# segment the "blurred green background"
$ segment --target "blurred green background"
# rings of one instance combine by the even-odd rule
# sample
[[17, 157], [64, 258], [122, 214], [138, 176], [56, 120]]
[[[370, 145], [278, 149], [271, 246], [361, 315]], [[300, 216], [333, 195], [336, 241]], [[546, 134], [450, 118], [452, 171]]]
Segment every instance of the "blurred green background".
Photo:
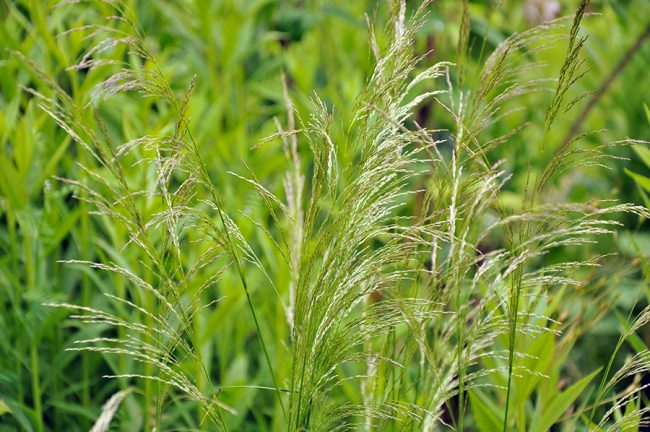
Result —
[[[81, 34], [60, 35], [68, 29], [101, 20], [112, 12], [108, 5], [78, 5], [55, 7], [57, 2], [42, 0], [2, 0], [0, 8], [0, 431], [73, 431], [89, 429], [106, 399], [130, 383], [101, 377], [143, 367], [128, 359], [66, 350], [74, 341], [99, 335], [102, 329], [78, 326], [65, 318], [67, 313], [44, 305], [55, 301], [111, 308], [102, 292], [125, 294], [125, 282], [114, 275], [94, 272], [85, 267], [60, 264], [59, 260], [76, 259], [118, 263], [138, 268], [138, 256], [122, 250], [127, 233], [107, 219], [90, 215], [88, 205], [73, 198], [72, 189], [54, 177], [84, 178], [76, 162], [93, 163], [43, 111], [22, 87], [45, 91], [43, 84], [10, 50], [20, 51], [55, 79], [80, 103], [87, 103], [95, 85], [103, 78], [101, 71], [69, 71], [88, 47]], [[276, 142], [252, 150], [258, 140], [277, 131], [273, 119], [286, 117], [280, 76], [283, 70], [300, 116], [306, 119], [311, 110], [310, 97], [315, 93], [348, 121], [373, 64], [365, 13], [381, 27], [387, 24], [387, 7], [373, 0], [183, 0], [129, 1], [149, 45], [175, 89], [182, 92], [195, 74], [199, 83], [190, 104], [192, 130], [214, 181], [222, 192], [227, 212], [235, 217], [241, 211], [253, 219], [266, 220], [270, 217], [255, 191], [227, 172], [243, 173], [247, 164], [270, 190], [280, 190], [286, 161]], [[588, 371], [606, 362], [619, 333], [619, 324], [640, 297], [637, 307], [644, 305], [647, 289], [640, 263], [650, 254], [650, 232], [647, 225], [630, 216], [622, 220], [624, 227], [612, 245], [620, 254], [602, 302], [612, 302], [615, 312], [604, 316], [573, 349], [567, 368]], [[224, 297], [216, 309], [200, 319], [201, 348], [212, 360], [215, 377], [226, 387], [268, 381], [244, 298], [233, 275], [220, 283], [218, 295]], [[644, 40], [594, 105], [579, 130], [606, 129], [613, 132], [586, 138], [593, 146], [607, 138], [650, 140], [650, 116], [644, 104], [650, 103], [650, 41]], [[577, 84], [577, 92], [597, 91], [650, 24], [649, 0], [593, 0], [583, 31], [589, 37], [584, 54], [591, 71]], [[571, 14], [578, 5], [576, 0], [470, 1], [471, 21], [469, 68], [480, 65], [490, 51], [510, 34], [529, 28], [544, 19]], [[650, 169], [630, 147], [614, 149], [616, 155], [630, 159], [608, 162], [611, 170], [595, 169], [564, 177], [558, 190], [567, 200], [584, 201], [599, 197], [644, 204], [642, 190], [624, 169], [650, 177]], [[120, 141], [167, 129], [174, 115], [153, 99], [118, 95], [102, 108], [111, 136]], [[443, 60], [455, 61], [461, 15], [460, 0], [436, 0], [415, 43], [424, 67]], [[271, 406], [272, 393], [249, 389], [231, 389], [222, 398], [241, 413], [228, 424], [232, 430], [273, 430], [272, 414], [258, 407]], [[506, 186], [503, 205], [515, 208], [522, 199], [529, 157], [537, 152], [535, 139], [522, 134], [519, 142], [490, 156], [507, 160], [506, 169], [516, 175]], [[118, 413], [122, 430], [142, 430], [148, 414], [141, 397], [149, 384], [144, 383]], [[253, 291], [254, 300], [270, 325], [268, 337], [282, 337], [283, 316], [277, 304], [265, 301], [266, 293]], [[166, 407], [165, 424], [188, 428], [197, 427], [183, 399]], [[436, 129], [450, 126], [433, 105], [422, 105], [416, 115], [417, 123]], [[516, 120], [543, 121], [544, 110], [538, 109], [533, 95]], [[582, 102], [558, 121], [564, 133], [571, 128], [586, 103]], [[252, 228], [243, 231], [261, 250], [272, 249], [267, 240]], [[559, 69], [563, 53], [550, 50], [544, 57], [550, 71]], [[146, 185], [153, 173], [134, 168], [130, 180]], [[493, 127], [495, 136], [513, 126], [505, 120]], [[273, 252], [263, 254], [267, 268], [275, 269]], [[289, 276], [278, 270], [273, 279], [286, 282]], [[343, 120], [333, 133], [344, 134]], [[592, 301], [587, 286], [585, 303]]]

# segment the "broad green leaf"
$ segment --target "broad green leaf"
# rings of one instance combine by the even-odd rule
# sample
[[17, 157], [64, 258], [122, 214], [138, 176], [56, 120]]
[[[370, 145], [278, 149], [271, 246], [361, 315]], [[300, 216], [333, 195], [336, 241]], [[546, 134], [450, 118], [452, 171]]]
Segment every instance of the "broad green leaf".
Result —
[[530, 432], [546, 432], [556, 423], [582, 393], [585, 388], [600, 371], [600, 369], [596, 370], [578, 381], [566, 390], [553, 399], [553, 400], [547, 407], [542, 410], [543, 414], [531, 425]]
[[522, 366], [531, 373], [524, 373], [522, 377], [518, 379], [516, 396], [522, 401], [526, 401], [534, 390], [544, 375], [547, 375], [549, 367], [558, 354], [555, 345], [554, 335], [551, 333], [544, 333], [533, 340], [531, 344], [526, 349], [528, 356], [522, 359]]
[[635, 145], [631, 147], [649, 168], [650, 166], [650, 148], [649, 150], [646, 146], [640, 145]]
[[499, 414], [499, 409], [491, 402], [487, 396], [477, 389], [469, 390], [469, 396], [473, 417], [480, 432], [490, 432], [500, 430], [502, 429], [502, 424]]
[[650, 178], [647, 177], [633, 172], [627, 169], [623, 169], [628, 175], [634, 179], [637, 184], [647, 191], [650, 192]]
[[25, 204], [25, 194], [21, 192], [21, 186], [22, 180], [14, 164], [0, 153], [0, 195], [6, 198], [10, 206], [16, 211], [22, 209]]

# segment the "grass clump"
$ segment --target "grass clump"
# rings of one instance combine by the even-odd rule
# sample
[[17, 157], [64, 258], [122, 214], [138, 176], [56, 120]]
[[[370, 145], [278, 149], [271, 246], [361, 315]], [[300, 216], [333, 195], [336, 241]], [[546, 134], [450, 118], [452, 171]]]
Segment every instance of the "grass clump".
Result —
[[[571, 384], [562, 383], [563, 362], [586, 330], [580, 318], [600, 319], [606, 311], [593, 308], [607, 290], [587, 287], [608, 281], [599, 268], [612, 258], [586, 248], [618, 230], [617, 214], [649, 215], [644, 207], [593, 198], [588, 202], [565, 202], [556, 198], [563, 172], [606, 166], [607, 149], [636, 142], [628, 139], [598, 146], [578, 146], [587, 133], [565, 141], [557, 121], [583, 98], [572, 95], [573, 85], [585, 73], [580, 54], [586, 40], [579, 33], [589, 1], [583, 1], [573, 17], [561, 18], [506, 38], [480, 64], [469, 63], [470, 37], [469, 2], [464, 2], [455, 64], [444, 61], [430, 65], [414, 50], [414, 41], [435, 5], [426, 0], [409, 9], [404, 1], [390, 2], [388, 26], [381, 32], [367, 16], [374, 66], [354, 106], [343, 113], [315, 94], [307, 108], [297, 106], [289, 78], [282, 74], [285, 122], [275, 119], [277, 132], [255, 145], [256, 151], [282, 150], [286, 160], [279, 172], [282, 188], [259, 178], [254, 166], [234, 165], [229, 173], [241, 190], [257, 193], [243, 209], [230, 204], [220, 173], [213, 173], [194, 134], [190, 106], [198, 80], [192, 79], [184, 92], [173, 87], [126, 2], [114, 1], [83, 7], [68, 1], [64, 8], [110, 9], [108, 24], [93, 23], [65, 31], [61, 37], [82, 38], [87, 49], [70, 71], [95, 81], [94, 90], [77, 98], [28, 56], [15, 52], [43, 86], [24, 89], [87, 156], [78, 160], [78, 178], [58, 178], [60, 187], [70, 187], [101, 222], [101, 231], [115, 239], [111, 253], [96, 260], [65, 259], [65, 263], [108, 272], [115, 281], [97, 304], [52, 300], [48, 305], [72, 310], [72, 318], [100, 329], [88, 337], [80, 337], [66, 349], [124, 359], [105, 375], [120, 383], [92, 430], [107, 430], [119, 406], [137, 395], [143, 407], [141, 428], [152, 429], [241, 430], [244, 412], [255, 417], [247, 422], [265, 430], [518, 430], [547, 431], [557, 423], [574, 430], [638, 430], [648, 419], [643, 388], [637, 381], [621, 391], [619, 383], [648, 372], [646, 348], [615, 370], [612, 365], [619, 350], [650, 318], [647, 310], [630, 317], [605, 370], [585, 370]], [[152, 101], [162, 120], [143, 135], [113, 119], [116, 108], [135, 93]], [[508, 161], [494, 158], [502, 149], [532, 138], [539, 166], [510, 174]], [[235, 356], [212, 353], [233, 351], [224, 323], [207, 332], [210, 321], [244, 321], [245, 352]], [[538, 95], [547, 105], [542, 121], [519, 121], [519, 108]], [[557, 78], [549, 79], [539, 59], [560, 45], [566, 50]], [[435, 110], [449, 128], [434, 129], [418, 123], [414, 113], [424, 104]], [[509, 183], [524, 178], [524, 197], [515, 209], [505, 203]], [[248, 361], [259, 371], [250, 382], [233, 379]], [[233, 298], [247, 306], [232, 313]]]

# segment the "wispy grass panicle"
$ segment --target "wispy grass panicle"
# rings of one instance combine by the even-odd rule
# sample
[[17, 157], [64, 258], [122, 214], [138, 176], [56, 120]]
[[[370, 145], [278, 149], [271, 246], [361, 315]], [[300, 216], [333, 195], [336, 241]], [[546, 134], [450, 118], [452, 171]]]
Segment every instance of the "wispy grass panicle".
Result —
[[[595, 272], [607, 254], [557, 262], [556, 252], [584, 247], [621, 227], [613, 214], [624, 213], [650, 217], [646, 208], [604, 200], [576, 203], [557, 202], [553, 181], [567, 168], [604, 166], [609, 144], [585, 149], [576, 145], [586, 134], [552, 149], [550, 157], [523, 175], [502, 159], [500, 150], [542, 137], [537, 149], [543, 149], [561, 111], [580, 101], [566, 101], [571, 87], [584, 73], [580, 52], [585, 43], [579, 27], [589, 1], [583, 1], [574, 19], [559, 19], [505, 38], [470, 77], [471, 7], [463, 0], [456, 64], [443, 61], [424, 67], [427, 57], [417, 55], [413, 42], [426, 20], [431, 0], [412, 8], [403, 0], [390, 1], [390, 22], [383, 39], [367, 17], [374, 65], [349, 117], [315, 94], [305, 114], [285, 74], [279, 96], [287, 121], [274, 120], [277, 131], [254, 148], [279, 142], [287, 164], [276, 184], [259, 175], [257, 168], [244, 163], [227, 171], [230, 181], [249, 190], [266, 217], [229, 206], [192, 133], [191, 101], [198, 84], [194, 77], [181, 92], [172, 87], [125, 2], [103, 1], [115, 11], [106, 25], [89, 24], [61, 35], [68, 38], [80, 31], [90, 47], [69, 70], [103, 77], [93, 92], [80, 103], [26, 56], [16, 53], [46, 85], [47, 91], [28, 89], [42, 108], [93, 160], [80, 165], [82, 179], [62, 179], [103, 219], [118, 227], [112, 251], [135, 250], [136, 260], [105, 259], [100, 262], [66, 261], [120, 278], [129, 287], [124, 293], [106, 292], [104, 305], [59, 303], [81, 324], [98, 324], [100, 333], [80, 340], [68, 349], [129, 357], [133, 369], [110, 373], [124, 389], [108, 402], [99, 424], [110, 421], [126, 391], [144, 381], [146, 428], [163, 428], [165, 407], [189, 397], [198, 426], [207, 430], [225, 430], [239, 411], [225, 402], [221, 379], [246, 367], [216, 363], [204, 342], [222, 336], [205, 328], [202, 311], [221, 308], [221, 288], [232, 296], [231, 284], [250, 313], [240, 318], [257, 342], [245, 344], [265, 371], [245, 391], [272, 390], [275, 400], [258, 414], [260, 425], [273, 416], [273, 424], [289, 431], [470, 429], [478, 424], [480, 430], [547, 429], [560, 421], [597, 372], [590, 371], [548, 406], [529, 408], [558, 382], [559, 369], [552, 369], [546, 351], [556, 349], [566, 358], [578, 325], [565, 323], [561, 301], [584, 286], [586, 270]], [[144, 136], [118, 128], [106, 113], [111, 103], [136, 94], [153, 101], [161, 123]], [[619, 396], [599, 426], [616, 428], [645, 416], [637, 385]], [[591, 415], [622, 380], [648, 371], [648, 355], [644, 350], [617, 372], [606, 369]], [[537, 55], [564, 41], [569, 45], [557, 80], [546, 77]], [[548, 110], [539, 119], [517, 120], [518, 105], [536, 92], [550, 91]], [[427, 103], [450, 129], [432, 130], [416, 122], [414, 112]], [[526, 189], [520, 206], [505, 206], [504, 189], [526, 176]], [[650, 320], [646, 310], [625, 329], [622, 342]], [[266, 396], [254, 395], [255, 402], [268, 403]], [[508, 118], [508, 130], [494, 126]]]
[[[36, 64], [24, 58], [36, 75], [46, 83], [53, 95], [46, 95], [27, 89], [38, 98], [40, 106], [84, 149], [94, 157], [95, 165], [80, 165], [87, 177], [82, 180], [59, 179], [80, 191], [79, 198], [88, 202], [98, 215], [110, 218], [129, 234], [121, 248], [136, 247], [143, 257], [139, 270], [116, 263], [106, 264], [72, 261], [116, 274], [130, 282], [128, 299], [106, 293], [116, 309], [130, 308], [132, 321], [127, 321], [113, 313], [63, 304], [57, 306], [82, 310], [76, 318], [84, 322], [120, 328], [117, 337], [104, 337], [87, 340], [72, 348], [127, 356], [144, 365], [141, 372], [122, 371], [113, 376], [127, 382], [136, 379], [152, 380], [156, 388], [145, 394], [145, 404], [154, 406], [152, 417], [146, 419], [147, 427], [159, 424], [163, 408], [173, 391], [179, 391], [199, 404], [199, 424], [210, 424], [219, 429], [225, 429], [222, 410], [234, 412], [218, 400], [219, 392], [205, 368], [205, 359], [196, 344], [195, 320], [200, 309], [212, 305], [203, 301], [203, 293], [216, 283], [229, 262], [225, 230], [206, 232], [198, 241], [203, 252], [193, 264], [183, 244], [190, 241], [189, 228], [201, 220], [194, 209], [198, 206], [197, 188], [209, 186], [213, 188], [189, 130], [188, 101], [196, 82], [192, 81], [184, 96], [179, 100], [147, 48], [142, 35], [121, 2], [111, 2], [117, 14], [109, 18], [116, 26], [90, 25], [74, 30], [86, 32], [87, 41], [96, 43], [72, 69], [106, 70], [110, 75], [99, 84], [87, 106], [78, 105], [53, 79], [42, 73]], [[171, 134], [133, 138], [116, 145], [101, 115], [101, 102], [121, 93], [134, 91], [167, 104], [175, 115]], [[156, 176], [146, 184], [135, 181], [127, 171], [134, 162], [142, 167], [142, 161], [154, 167]], [[100, 56], [121, 47], [143, 65], [136, 66]], [[156, 198], [159, 204], [153, 206], [151, 198]]]

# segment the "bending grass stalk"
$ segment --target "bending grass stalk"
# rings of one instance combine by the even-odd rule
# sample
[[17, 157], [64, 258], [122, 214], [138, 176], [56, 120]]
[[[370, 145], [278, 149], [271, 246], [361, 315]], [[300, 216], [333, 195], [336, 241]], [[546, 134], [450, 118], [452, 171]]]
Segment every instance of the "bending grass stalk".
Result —
[[[544, 135], [540, 151], [540, 155], [544, 153], [544, 146], [550, 126], [552, 125], [567, 90], [577, 79], [575, 69], [579, 67], [576, 59], [586, 38], [578, 38], [578, 33], [583, 16], [591, 0], [582, 0], [575, 14], [569, 37], [569, 41], [566, 54], [552, 101], [546, 113]], [[523, 270], [520, 265], [513, 276], [511, 287], [513, 298], [511, 303], [512, 307], [510, 321], [508, 356], [508, 376], [503, 424], [503, 432], [507, 431], [510, 400], [512, 391], [512, 376], [514, 364], [516, 336]], [[543, 175], [539, 178], [539, 173], [536, 173], [535, 184], [528, 198], [528, 205], [533, 208], [537, 192], [541, 191], [546, 179]], [[532, 228], [529, 224], [524, 232], [525, 237], [530, 237], [530, 229]], [[567, 145], [563, 144], [555, 153], [559, 154]], [[526, 189], [528, 191], [528, 178]]]
[[265, 359], [269, 368], [274, 386], [276, 390], [276, 395], [280, 404], [285, 420], [287, 419], [287, 415], [282, 398], [277, 380], [268, 351], [267, 347], [264, 341], [260, 326], [250, 294], [245, 274], [238, 255], [235, 250], [230, 232], [223, 216], [223, 206], [219, 195], [209, 180], [209, 176], [206, 168], [195, 141], [185, 119], [182, 120], [185, 126], [202, 171], [202, 174], [205, 178], [206, 184], [210, 185], [210, 193], [217, 207], [219, 217], [226, 235], [228, 246], [233, 259], [245, 293], [248, 305], [252, 315], [256, 329], [257, 334], [264, 353]]
[[[604, 395], [606, 383], [615, 358], [623, 344], [627, 338], [627, 331], [623, 331], [620, 336], [609, 360], [602, 377], [589, 415], [589, 424], [591, 424], [597, 407], [598, 407]], [[634, 306], [631, 308], [627, 318], [625, 328], [629, 325], [632, 320], [633, 311], [638, 303], [640, 295], [639, 293], [634, 303]]]
[[[306, 363], [307, 355], [303, 355], [303, 362], [301, 371], [302, 373], [300, 378], [299, 393], [298, 400], [298, 404], [296, 412], [296, 426], [298, 426], [300, 419], [301, 408], [302, 396], [304, 385], [304, 379]], [[291, 430], [291, 426], [292, 424], [289, 425], [289, 430]], [[293, 393], [293, 389], [292, 387], [292, 391]]]
[[[197, 158], [200, 168], [200, 174], [204, 179], [204, 183], [208, 188], [216, 206], [219, 214], [219, 218], [225, 232], [229, 250], [233, 259], [245, 293], [248, 305], [252, 315], [258, 337], [264, 353], [266, 362], [269, 368], [274, 386], [276, 389], [276, 394], [282, 410], [285, 420], [287, 415], [272, 364], [270, 358], [267, 347], [262, 336], [261, 329], [249, 291], [247, 281], [240, 261], [239, 256], [236, 252], [228, 227], [223, 216], [223, 206], [219, 195], [211, 181], [206, 167], [195, 140], [192, 134], [188, 122], [184, 116], [182, 122], [189, 137], [193, 151]], [[164, 74], [155, 61], [152, 61], [153, 66], [162, 78]], [[173, 100], [176, 112], [180, 113], [181, 109], [175, 97]], [[219, 417], [222, 417], [221, 409], [217, 403]], [[171, 88], [167, 88], [171, 95], [174, 94]], [[194, 81], [190, 87], [190, 92], [194, 85]], [[168, 87], [168, 82], [164, 82]]]
[[[89, 244], [89, 213], [86, 202], [81, 201], [80, 207], [81, 215], [81, 254], [84, 260], [91, 260]], [[90, 383], [91, 372], [89, 352], [81, 352], [82, 370], [82, 379], [84, 383]], [[82, 275], [82, 300], [84, 305], [90, 304], [91, 290], [89, 276], [84, 272]], [[90, 406], [90, 386], [84, 384], [82, 392], [82, 400], [83, 406]], [[86, 422], [84, 418], [84, 423], [87, 426]], [[82, 151], [80, 154], [84, 154]]]
[[[150, 409], [154, 400], [153, 382], [150, 380], [145, 380], [144, 383], [145, 387], [144, 392], [145, 405], [144, 410], [144, 428], [151, 427], [152, 429], [159, 424], [159, 409], [156, 408], [153, 419]], [[154, 370], [152, 363], [148, 362], [144, 364], [144, 374], [147, 376], [153, 376]], [[149, 293], [144, 293], [147, 310], [153, 310], [152, 297]], [[147, 326], [151, 325], [150, 317], [147, 317]], [[156, 407], [158, 407], [158, 401], [156, 401]], [[148, 344], [153, 341], [147, 340]], [[157, 385], [155, 389], [159, 389]]]
[[[457, 429], [462, 432], [464, 428], [463, 419], [465, 390], [464, 385], [464, 374], [463, 353], [465, 344], [463, 343], [464, 308], [462, 304], [462, 287], [460, 281], [460, 272], [456, 270], [454, 273], [454, 280], [453, 282], [456, 295], [456, 307], [458, 308], [457, 343], [457, 363], [458, 387], [458, 418]], [[456, 222], [455, 217], [456, 209], [455, 209], [459, 186], [462, 168], [457, 168], [457, 155], [458, 151], [454, 150], [452, 165], [454, 180], [450, 212], [451, 218], [451, 225], [449, 234], [450, 240], [455, 237]], [[458, 144], [462, 143], [463, 133], [462, 123], [460, 123], [461, 129], [457, 140]], [[454, 256], [456, 242], [452, 242], [450, 249], [450, 256]], [[459, 259], [462, 253], [462, 248], [459, 246], [458, 251]]]

